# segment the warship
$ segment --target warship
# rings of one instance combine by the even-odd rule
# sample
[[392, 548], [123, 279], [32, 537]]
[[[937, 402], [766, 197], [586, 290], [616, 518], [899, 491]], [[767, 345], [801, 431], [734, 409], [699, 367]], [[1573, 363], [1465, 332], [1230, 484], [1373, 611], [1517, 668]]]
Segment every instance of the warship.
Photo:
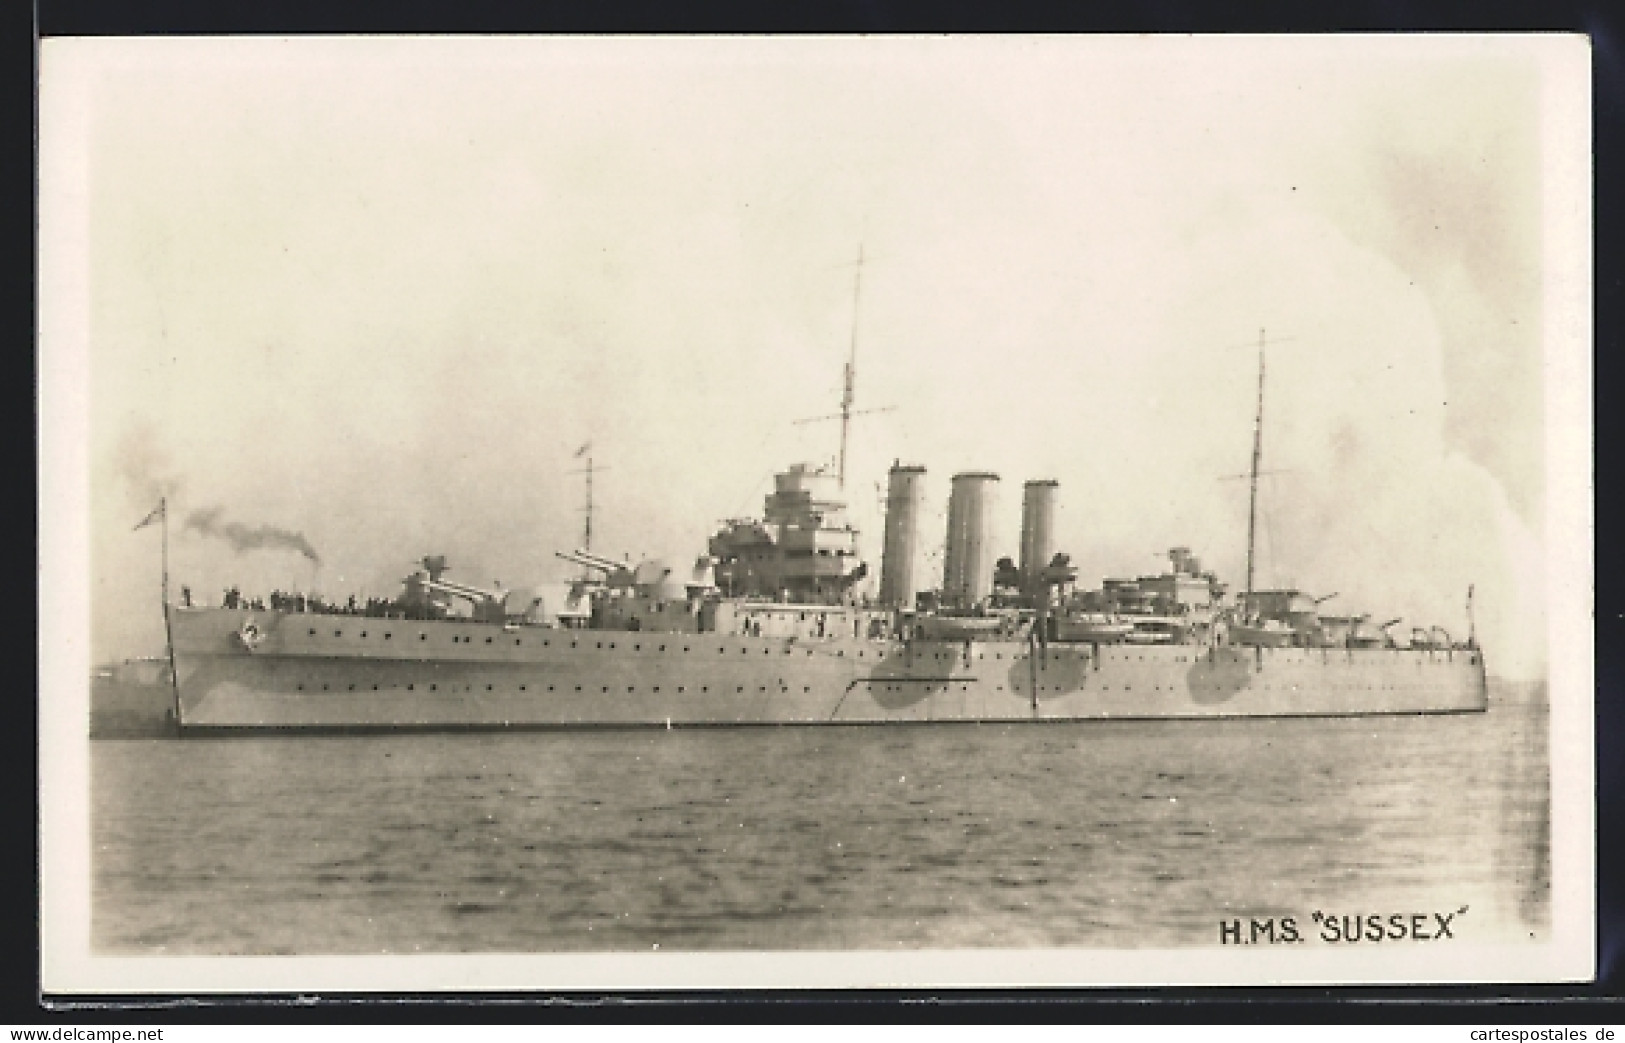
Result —
[[1486, 666], [1472, 627], [1469, 589], [1465, 639], [1434, 626], [1397, 632], [1401, 620], [1321, 613], [1329, 595], [1254, 587], [1254, 527], [1263, 425], [1263, 345], [1261, 339], [1245, 584], [1234, 593], [1185, 546], [1171, 549], [1165, 570], [1080, 589], [1070, 557], [1053, 546], [1058, 482], [1039, 478], [1023, 484], [1019, 555], [995, 559], [991, 520], [1000, 475], [971, 470], [952, 477], [940, 583], [920, 567], [924, 467], [896, 461], [889, 470], [878, 593], [872, 595], [843, 492], [853, 369], [847, 363], [839, 467], [795, 464], [777, 475], [760, 517], [725, 521], [693, 564], [618, 561], [591, 551], [591, 510], [583, 546], [557, 555], [582, 571], [572, 580], [527, 588], [488, 589], [456, 581], [444, 556], [424, 556], [404, 579], [398, 597], [337, 604], [280, 592], [263, 601], [229, 589], [218, 605], [172, 604], [164, 587], [171, 704], [164, 714], [180, 734], [635, 726], [846, 725], [906, 722], [1006, 722], [1465, 713], [1487, 709]]

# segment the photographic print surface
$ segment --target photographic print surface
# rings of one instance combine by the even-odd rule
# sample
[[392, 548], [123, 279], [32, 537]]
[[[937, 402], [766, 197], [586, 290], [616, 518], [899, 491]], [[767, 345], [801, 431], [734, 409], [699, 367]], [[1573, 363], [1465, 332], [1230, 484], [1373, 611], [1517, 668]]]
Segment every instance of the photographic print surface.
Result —
[[40, 524], [68, 567], [43, 701], [44, 788], [70, 805], [45, 830], [71, 867], [48, 885], [46, 938], [66, 985], [277, 988], [306, 982], [395, 987], [1540, 979], [1588, 974], [1590, 898], [1590, 864], [1588, 560], [1581, 560], [1589, 454], [1585, 44], [1572, 39], [393, 39], [48, 41], [42, 101], [44, 443], [79, 496]]

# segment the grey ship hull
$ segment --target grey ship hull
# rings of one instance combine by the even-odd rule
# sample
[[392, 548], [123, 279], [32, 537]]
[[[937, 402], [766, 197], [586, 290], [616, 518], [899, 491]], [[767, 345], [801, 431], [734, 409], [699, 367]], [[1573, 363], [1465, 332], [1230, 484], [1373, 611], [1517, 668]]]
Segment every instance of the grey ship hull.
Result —
[[[1482, 654], [1474, 650], [1436, 651], [1053, 644], [1037, 650], [1015, 640], [959, 643], [838, 638], [815, 640], [727, 635], [498, 627], [451, 620], [423, 621], [200, 608], [171, 610], [182, 731], [348, 731], [418, 729], [1040, 721], [1448, 713], [1485, 711], [1488, 693]], [[237, 635], [251, 620], [263, 635], [251, 650]]]

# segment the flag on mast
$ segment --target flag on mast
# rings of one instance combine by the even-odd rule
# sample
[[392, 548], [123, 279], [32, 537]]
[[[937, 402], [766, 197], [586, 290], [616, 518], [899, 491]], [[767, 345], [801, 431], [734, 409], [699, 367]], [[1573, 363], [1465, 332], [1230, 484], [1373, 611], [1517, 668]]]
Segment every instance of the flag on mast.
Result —
[[166, 513], [166, 501], [161, 498], [159, 504], [140, 522], [131, 531], [137, 531], [164, 518]]
[[573, 454], [574, 458], [579, 458], [588, 452], [591, 447], [590, 441], [582, 444]]

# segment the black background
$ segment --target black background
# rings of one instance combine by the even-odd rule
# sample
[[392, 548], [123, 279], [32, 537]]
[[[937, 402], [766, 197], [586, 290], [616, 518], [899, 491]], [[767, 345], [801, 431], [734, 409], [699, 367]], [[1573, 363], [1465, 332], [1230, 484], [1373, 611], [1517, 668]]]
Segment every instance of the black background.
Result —
[[[36, 729], [24, 727], [32, 707], [15, 706], [4, 739], [0, 864], [6, 871], [1, 1022], [40, 1025], [282, 1023], [354, 1024], [409, 1023], [813, 1021], [840, 1022], [1102, 1021], [1135, 1023], [1348, 1022], [1527, 1024], [1585, 1026], [1625, 1021], [1625, 852], [1620, 825], [1625, 776], [1625, 589], [1614, 486], [1625, 408], [1616, 405], [1625, 285], [1617, 233], [1625, 191], [1620, 134], [1625, 102], [1625, 45], [1620, 16], [1605, 3], [1270, 3], [1242, 5], [1184, 0], [1137, 0], [1102, 12], [1074, 2], [742, 2], [532, 3], [500, 0], [41, 0], [32, 9], [15, 3], [7, 13], [33, 17], [29, 58], [8, 63], [21, 123], [34, 130], [38, 38], [63, 35], [402, 33], [728, 33], [1556, 31], [1588, 34], [1593, 46], [1595, 278], [1596, 616], [1599, 981], [1590, 985], [1423, 988], [943, 991], [879, 992], [270, 997], [42, 997], [39, 988]], [[21, 366], [2, 386], [14, 399], [2, 413], [19, 473], [8, 484], [6, 547], [33, 545], [37, 456], [33, 369], [34, 297], [23, 298], [27, 330], [0, 358]], [[6, 555], [10, 609], [0, 630], [15, 647], [8, 660], [37, 678], [37, 631], [19, 626], [25, 595], [38, 589], [36, 564], [15, 551]], [[32, 234], [16, 252], [32, 272], [38, 245]], [[18, 201], [37, 198], [31, 175], [8, 196]], [[23, 152], [20, 128], [11, 154]]]

